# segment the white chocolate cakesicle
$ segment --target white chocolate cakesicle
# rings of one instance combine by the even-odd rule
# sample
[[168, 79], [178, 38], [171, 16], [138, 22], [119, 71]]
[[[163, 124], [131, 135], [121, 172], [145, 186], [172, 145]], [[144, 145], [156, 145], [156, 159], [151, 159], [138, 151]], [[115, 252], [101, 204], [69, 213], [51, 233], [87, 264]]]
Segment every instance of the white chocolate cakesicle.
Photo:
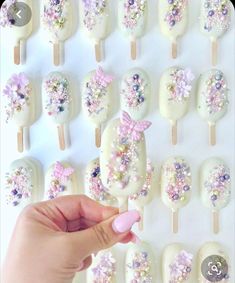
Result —
[[20, 74], [15, 74], [11, 76], [6, 85], [3, 91], [3, 95], [5, 96], [7, 101], [6, 108], [6, 113], [7, 119], [6, 121], [10, 120], [14, 121], [18, 128], [17, 139], [18, 151], [22, 153], [25, 147], [24, 141], [27, 140], [26, 142], [29, 147], [29, 139], [28, 135], [24, 140], [24, 128], [28, 128], [34, 123], [36, 119], [35, 106], [36, 106], [35, 95], [33, 89], [32, 84], [27, 76], [23, 73], [18, 73]]
[[219, 220], [218, 215], [220, 210], [228, 205], [231, 195], [231, 184], [230, 171], [224, 162], [224, 161], [219, 158], [214, 157], [206, 160], [202, 165], [200, 171], [200, 183], [201, 197], [203, 204], [207, 207], [212, 210], [214, 224], [213, 222], [214, 232], [218, 234], [219, 228]]
[[231, 22], [231, 12], [233, 8], [231, 1], [227, 0], [201, 0], [200, 28], [201, 32], [206, 36], [210, 38], [212, 45], [212, 64], [216, 66], [217, 60], [217, 40], [229, 29]]
[[176, 58], [177, 56], [177, 42], [178, 38], [182, 36], [186, 31], [188, 24], [188, 0], [159, 0], [159, 15], [160, 27], [161, 31], [165, 36], [169, 38], [172, 43], [172, 58]]
[[163, 254], [162, 263], [162, 269], [163, 283], [194, 283], [194, 281], [192, 277], [193, 259], [193, 255], [184, 249], [184, 247], [180, 244], [175, 243], [175, 244], [168, 245], [164, 250]]
[[42, 23], [47, 37], [50, 42], [52, 42], [54, 50], [54, 64], [59, 66], [60, 62], [60, 44], [66, 40], [70, 37], [72, 33], [73, 23], [73, 18], [71, 0], [43, 0], [42, 7]]
[[107, 188], [111, 195], [116, 196], [119, 202], [120, 211], [125, 211], [127, 208], [127, 200], [130, 195], [132, 195], [141, 190], [145, 181], [146, 171], [146, 151], [144, 131], [150, 127], [151, 123], [147, 121], [136, 121], [132, 120], [128, 113], [124, 112], [123, 111], [121, 119], [117, 119], [111, 122], [106, 128], [103, 134], [101, 146], [100, 166], [101, 168], [101, 177], [103, 185]]
[[136, 39], [141, 37], [144, 35], [146, 23], [147, 15], [147, 0], [119, 0], [118, 5], [118, 17], [119, 27], [122, 32], [131, 39], [131, 56], [134, 61], [136, 58]]
[[99, 158], [97, 158], [93, 160], [87, 165], [85, 176], [85, 181], [86, 179], [85, 186], [86, 192], [89, 197], [103, 204], [108, 205], [115, 206], [117, 201], [116, 198], [109, 194], [107, 190], [103, 185], [101, 180], [100, 169], [100, 165]]
[[191, 171], [190, 167], [186, 161], [181, 157], [172, 157], [167, 159], [163, 165], [161, 171], [161, 195], [163, 203], [172, 210], [173, 215], [173, 232], [176, 233], [178, 232], [178, 210], [182, 208], [189, 202], [191, 195]]
[[146, 114], [147, 114], [148, 108], [150, 104], [150, 81], [148, 76], [143, 70], [138, 68], [135, 68], [128, 71], [124, 76], [122, 80], [121, 87], [121, 109], [129, 113], [132, 118], [136, 120], [143, 119]]
[[104, 73], [103, 69], [100, 66], [98, 69], [89, 73], [85, 78], [82, 85], [82, 98], [83, 102], [82, 105], [84, 113], [89, 121], [96, 125], [96, 146], [100, 148], [101, 138], [101, 126], [108, 118], [110, 110], [111, 98], [111, 94], [112, 90], [111, 83], [113, 80], [112, 76]]
[[126, 257], [126, 283], [130, 283], [155, 282], [156, 278], [155, 266], [155, 262], [154, 255], [153, 255], [151, 247], [147, 244], [143, 242], [142, 243], [136, 244], [131, 244], [131, 245], [127, 252]]
[[71, 119], [73, 114], [73, 110], [72, 97], [70, 89], [70, 84], [67, 78], [62, 74], [58, 72], [52, 72], [44, 79], [43, 84], [43, 88], [44, 108], [49, 118], [50, 116], [51, 121], [57, 125], [60, 149], [64, 150], [66, 146], [65, 143], [65, 137], [64, 128], [65, 124], [69, 123], [70, 119]]
[[171, 123], [172, 127], [172, 144], [176, 145], [177, 141], [177, 121], [186, 115], [188, 111], [189, 107], [190, 97], [192, 89], [192, 81], [194, 80], [194, 76], [190, 69], [184, 69], [177, 67], [171, 67], [164, 72], [162, 76], [160, 81], [159, 98], [159, 107], [160, 113], [163, 117], [168, 119]]
[[[25, 52], [21, 52], [22, 42], [24, 41], [31, 35], [33, 27], [32, 12], [32, 1], [30, 0], [19, 0], [21, 1], [13, 0], [7, 0], [3, 2], [3, 3], [0, 10], [0, 26], [4, 28], [6, 32], [7, 36], [7, 40], [13, 43], [14, 45], [14, 64], [19, 65], [23, 60], [24, 62], [25, 58], [21, 58], [21, 54]], [[29, 16], [28, 23], [22, 26], [19, 26], [14, 23], [15, 20], [10, 18], [8, 12], [10, 7], [11, 10], [13, 6], [14, 5], [18, 3], [22, 3], [26, 4], [29, 8], [30, 12], [26, 13], [28, 18]], [[18, 9], [17, 7], [14, 8]]]
[[105, 39], [107, 36], [109, 31], [108, 27], [109, 21], [109, 1], [105, 0], [100, 1], [94, 0], [88, 1], [84, 0], [80, 0], [82, 1], [79, 1], [79, 8], [81, 23], [82, 28], [86, 35], [94, 41], [95, 45], [95, 50], [96, 58], [97, 62], [100, 62], [102, 58], [101, 57], [101, 40]]
[[154, 194], [154, 186], [156, 183], [154, 168], [150, 160], [148, 158], [147, 162], [146, 177], [145, 182], [141, 190], [134, 194], [129, 197], [129, 199], [139, 211], [141, 214], [141, 221], [139, 222], [139, 226], [140, 230], [143, 230], [144, 216], [144, 207], [149, 203], [150, 203], [153, 198]]
[[42, 171], [40, 163], [36, 160], [31, 158], [24, 158], [13, 161], [10, 166], [9, 170], [6, 174], [5, 180], [6, 186], [5, 184], [6, 198], [7, 204], [17, 207], [22, 208], [31, 203], [38, 201], [41, 194], [40, 190], [42, 190]]
[[224, 75], [220, 70], [212, 69], [201, 75], [199, 80], [198, 87], [197, 104], [197, 108], [198, 112], [202, 119], [208, 122], [210, 131], [209, 138], [210, 145], [216, 145], [216, 122], [220, 119], [226, 114], [228, 107], [229, 102], [228, 99], [228, 91], [227, 83], [226, 79]]
[[48, 170], [46, 173], [45, 178], [45, 199], [53, 199], [59, 196], [69, 195], [76, 194], [77, 184], [75, 173], [75, 169], [70, 166], [70, 164], [63, 162], [58, 162], [58, 161], [52, 165]]
[[201, 283], [226, 283], [231, 282], [229, 272], [230, 274], [230, 263], [229, 259], [227, 255], [224, 251], [222, 246], [218, 243], [214, 242], [209, 242], [205, 244], [204, 244], [199, 251], [198, 256], [198, 265], [199, 263], [198, 270], [199, 271], [198, 278], [198, 282]]
[[87, 283], [101, 283], [105, 282], [110, 283], [115, 283], [117, 282], [116, 277], [116, 260], [113, 252], [110, 248], [109, 250], [105, 250], [101, 251], [95, 256], [92, 257], [92, 265], [88, 268], [87, 273]]

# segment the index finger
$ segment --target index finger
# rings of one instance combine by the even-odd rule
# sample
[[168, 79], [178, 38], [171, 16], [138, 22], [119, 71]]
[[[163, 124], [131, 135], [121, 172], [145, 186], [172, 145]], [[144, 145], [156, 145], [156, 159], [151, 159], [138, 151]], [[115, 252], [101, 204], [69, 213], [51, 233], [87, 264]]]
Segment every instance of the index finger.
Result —
[[46, 204], [50, 206], [50, 208], [58, 210], [64, 217], [67, 221], [71, 221], [76, 220], [82, 217], [92, 221], [99, 222], [107, 219], [118, 213], [118, 209], [113, 207], [104, 206], [93, 200], [84, 195], [73, 195], [69, 196], [65, 196], [54, 199], [46, 202]]

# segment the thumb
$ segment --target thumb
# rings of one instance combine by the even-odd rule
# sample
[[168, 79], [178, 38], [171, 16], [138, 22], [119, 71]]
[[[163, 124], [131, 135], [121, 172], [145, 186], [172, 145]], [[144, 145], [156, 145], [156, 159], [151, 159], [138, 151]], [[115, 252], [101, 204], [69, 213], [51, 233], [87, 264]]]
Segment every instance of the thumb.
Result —
[[96, 253], [101, 250], [106, 249], [121, 241], [125, 239], [130, 232], [131, 228], [135, 223], [140, 221], [140, 215], [138, 211], [134, 210], [128, 211], [123, 213], [119, 215], [114, 216], [87, 229], [82, 231], [67, 234], [71, 237], [71, 240], [76, 248], [79, 255], [79, 257], [85, 258], [93, 253]]

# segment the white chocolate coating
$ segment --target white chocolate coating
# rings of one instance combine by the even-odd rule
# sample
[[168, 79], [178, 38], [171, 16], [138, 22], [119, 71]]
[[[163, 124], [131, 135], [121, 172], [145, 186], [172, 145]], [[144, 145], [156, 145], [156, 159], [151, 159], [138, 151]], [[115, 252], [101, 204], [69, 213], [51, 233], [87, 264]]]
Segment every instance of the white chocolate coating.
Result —
[[127, 197], [135, 193], [141, 189], [144, 183], [146, 172], [146, 153], [145, 138], [142, 132], [139, 141], [133, 141], [130, 136], [126, 135], [127, 141], [122, 145], [122, 139], [120, 133], [121, 121], [118, 119], [109, 123], [104, 132], [102, 138], [100, 162], [101, 170], [101, 174], [102, 182], [112, 195], [119, 197]]
[[130, 0], [119, 0], [118, 3], [118, 22], [120, 30], [127, 36], [131, 38], [131, 39], [135, 39], [143, 36], [144, 35], [147, 18], [148, 8], [147, 0], [133, 0], [133, 5], [129, 4]]
[[[12, 42], [16, 45], [21, 41], [19, 40], [25, 40], [31, 35], [33, 28], [33, 15], [32, 15], [31, 19], [26, 25], [22, 26], [18, 26], [10, 24], [10, 23], [5, 26], [4, 27], [5, 32], [6, 32], [8, 40]], [[21, 2], [26, 4], [27, 5], [28, 5], [32, 12], [33, 13], [32, 0], [21, 0], [15, 2]], [[7, 7], [9, 7], [11, 6], [7, 4], [7, 1], [3, 1], [6, 2]]]
[[97, 158], [89, 162], [89, 163], [86, 168], [85, 175], [85, 186], [86, 194], [91, 198], [101, 203], [101, 204], [114, 206], [117, 202], [116, 198], [110, 195], [107, 190], [103, 185], [101, 180], [100, 169], [100, 165], [99, 158]]
[[159, 109], [161, 115], [169, 120], [174, 122], [180, 119], [185, 116], [188, 111], [192, 87], [192, 81], [194, 77], [192, 73], [189, 69], [184, 69], [177, 67], [171, 67], [165, 71], [161, 77], [159, 91]]
[[86, 35], [97, 42], [102, 39], [106, 38], [108, 34], [109, 28], [109, 6], [108, 8], [109, 2], [106, 0], [100, 1], [92, 0], [88, 6], [85, 2], [86, 1], [79, 1], [79, 13], [80, 23], [82, 28]]
[[171, 157], [165, 161], [161, 169], [161, 195], [163, 203], [174, 211], [176, 211], [184, 206], [189, 202], [191, 195], [191, 171], [190, 167], [183, 157]]
[[157, 185], [156, 178], [156, 172], [154, 172], [155, 169], [150, 160], [148, 158], [147, 163], [146, 176], [144, 184], [140, 191], [129, 197], [129, 200], [135, 205], [137, 209], [141, 209], [142, 208], [150, 202], [152, 201], [156, 188], [156, 183]]
[[[150, 246], [146, 243], [143, 242], [139, 244], [131, 244], [127, 252], [126, 257], [126, 263], [125, 267], [126, 271], [126, 283], [139, 282], [155, 282], [156, 278], [155, 261], [154, 255]], [[142, 281], [133, 281], [138, 278], [138, 279]], [[138, 273], [137, 278], [136, 277], [136, 273], [137, 275]]]
[[77, 190], [77, 182], [75, 174], [75, 170], [71, 167], [69, 163], [61, 162], [57, 162], [50, 166], [50, 167], [47, 171], [45, 177], [45, 199], [51, 199], [55, 198], [59, 196], [70, 195], [75, 194]]
[[198, 256], [198, 282], [201, 283], [211, 283], [215, 282], [222, 283], [226, 283], [230, 282], [229, 278], [230, 268], [230, 262], [228, 257], [223, 248], [219, 243], [213, 242], [208, 242], [203, 245], [199, 251]]
[[41, 165], [38, 160], [31, 158], [24, 158], [13, 161], [6, 176], [6, 187], [5, 185], [6, 193], [6, 200], [8, 204], [21, 209], [27, 205], [34, 202], [38, 201], [41, 194], [42, 186], [42, 172]]
[[15, 124], [19, 127], [27, 127], [33, 124], [36, 118], [36, 104], [35, 95], [32, 83], [28, 77], [23, 73], [18, 73], [20, 74], [15, 74], [11, 76], [8, 81], [3, 92], [7, 99], [6, 113], [7, 115], [7, 121], [11, 119], [13, 120]]
[[214, 157], [206, 160], [202, 165], [200, 171], [200, 182], [201, 198], [204, 205], [209, 208], [213, 211], [217, 211], [227, 206], [230, 200], [231, 194], [231, 182], [230, 171], [229, 169], [223, 160], [219, 158]]
[[110, 249], [106, 250], [101, 251], [96, 255], [92, 257], [92, 264], [87, 270], [87, 279], [86, 283], [98, 283], [100, 282], [115, 283], [117, 282], [116, 273], [116, 261], [114, 252]]
[[51, 43], [57, 43], [61, 41], [64, 41], [70, 37], [72, 32], [73, 24], [72, 7], [71, 0], [58, 0], [58, 4], [56, 4], [56, 0], [55, 0], [53, 5], [51, 0], [43, 0], [42, 7], [42, 25], [43, 25], [46, 36]]
[[109, 114], [110, 110], [111, 98], [112, 87], [111, 83], [113, 79], [110, 75], [106, 75], [99, 66], [98, 70], [93, 71], [88, 74], [83, 81], [82, 86], [82, 105], [83, 111], [88, 120], [97, 126], [99, 126], [108, 119]]
[[188, 1], [186, 0], [181, 0], [176, 2], [180, 4], [175, 7], [174, 6], [174, 1], [172, 0], [172, 4], [170, 4], [170, 0], [159, 0], [159, 5], [158, 9], [159, 13], [158, 13], [161, 32], [173, 42], [175, 42], [176, 41], [178, 37], [182, 36], [186, 31], [188, 23]]
[[220, 37], [229, 29], [231, 22], [231, 12], [233, 8], [232, 3], [228, 0], [219, 1], [213, 0], [201, 0], [200, 24], [200, 29], [203, 34], [209, 37], [213, 41], [217, 40]]
[[[194, 281], [192, 277], [193, 259], [193, 255], [184, 249], [183, 245], [175, 243], [167, 246], [164, 250], [162, 260], [162, 271], [163, 283], [170, 283], [168, 282], [175, 283], [179, 282], [186, 283], [194, 283]], [[182, 281], [178, 280], [182, 277]]]
[[43, 92], [44, 110], [47, 114], [51, 121], [56, 124], [64, 124], [69, 122], [73, 114], [73, 108], [72, 97], [70, 88], [70, 84], [68, 80], [62, 73], [56, 72], [52, 72], [44, 79], [43, 84]]
[[198, 112], [202, 119], [210, 123], [214, 124], [226, 114], [228, 107], [228, 90], [227, 83], [226, 79], [224, 75], [220, 70], [213, 69], [206, 72], [200, 76], [198, 84], [197, 107]]
[[121, 83], [121, 94], [120, 92], [121, 100], [121, 109], [129, 113], [132, 118], [136, 120], [142, 119], [147, 113], [150, 103], [150, 81], [148, 76], [144, 70], [137, 68], [135, 68], [128, 71], [124, 76]]

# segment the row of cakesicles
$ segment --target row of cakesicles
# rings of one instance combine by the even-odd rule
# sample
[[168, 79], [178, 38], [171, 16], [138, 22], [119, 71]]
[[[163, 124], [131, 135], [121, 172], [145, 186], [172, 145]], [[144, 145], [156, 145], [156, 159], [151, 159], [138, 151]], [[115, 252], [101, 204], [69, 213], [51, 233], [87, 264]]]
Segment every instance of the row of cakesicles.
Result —
[[[161, 189], [161, 197], [164, 204], [172, 210], [173, 218], [173, 231], [175, 234], [178, 230], [178, 211], [186, 205], [190, 201], [192, 190], [192, 182], [191, 169], [185, 158], [176, 156], [167, 159], [163, 164], [161, 169], [160, 184], [157, 177], [158, 175], [151, 161], [147, 158], [146, 171], [144, 170], [145, 166], [140, 167], [145, 177], [133, 176], [133, 167], [120, 161], [110, 165], [113, 171], [113, 176], [108, 176], [108, 186], [103, 185], [106, 181], [105, 176], [100, 173], [105, 171], [101, 166], [99, 158], [93, 160], [87, 165], [85, 173], [85, 194], [96, 201], [104, 205], [118, 206], [122, 205], [122, 211], [127, 210], [128, 206], [127, 202], [131, 203], [139, 211], [142, 216], [138, 227], [142, 231], [144, 222], [144, 209], [153, 199], [157, 195], [158, 189]], [[78, 194], [80, 190], [77, 182], [76, 171], [69, 163], [63, 162], [56, 162], [47, 170], [45, 178], [45, 192], [43, 197], [43, 178], [42, 167], [37, 160], [30, 158], [23, 158], [14, 161], [6, 174], [5, 181], [5, 192], [7, 204], [21, 209], [27, 204], [38, 201], [42, 199], [52, 199], [63, 195]], [[214, 157], [207, 160], [203, 163], [200, 169], [200, 187], [202, 203], [212, 211], [213, 215], [213, 228], [215, 233], [219, 233], [219, 211], [229, 203], [231, 192], [231, 183], [230, 170], [222, 159]], [[128, 178], [131, 180], [128, 184], [121, 184], [123, 188], [120, 188], [120, 182]], [[110, 162], [109, 157], [102, 167], [107, 166], [107, 162]], [[105, 159], [105, 154], [101, 154], [101, 158]], [[144, 152], [139, 152], [144, 157]], [[125, 202], [125, 206], [123, 209], [123, 202]], [[130, 156], [129, 164], [132, 161]], [[116, 170], [116, 166], [120, 166]], [[123, 171], [125, 166], [125, 174]]]
[[[177, 121], [184, 117], [188, 112], [190, 104], [190, 98], [193, 93], [193, 84], [194, 76], [189, 68], [171, 67], [164, 72], [160, 80], [159, 95], [159, 110], [161, 115], [169, 120], [172, 126], [172, 144], [177, 144]], [[38, 103], [35, 97], [35, 88], [29, 78], [23, 73], [15, 74], [8, 80], [2, 94], [6, 97], [6, 112], [7, 120], [13, 120], [18, 127], [18, 132], [17, 136], [18, 144], [18, 151], [21, 152], [29, 145], [29, 136], [26, 129], [30, 127], [37, 119], [40, 114], [36, 112]], [[81, 86], [82, 106], [83, 111], [88, 120], [94, 124], [96, 129], [95, 134], [96, 147], [100, 147], [101, 141], [102, 125], [108, 121], [113, 111], [112, 105], [115, 104], [114, 89], [112, 83], [114, 77], [105, 73], [100, 66], [98, 69], [90, 72], [84, 79]], [[66, 75], [58, 72], [52, 72], [44, 79], [42, 88], [44, 105], [44, 111], [50, 119], [57, 125], [60, 149], [63, 150], [69, 146], [66, 142], [67, 138], [65, 128], [68, 124], [76, 115], [75, 110], [78, 98], [72, 92], [73, 87]], [[211, 69], [200, 76], [197, 89], [197, 109], [199, 114], [204, 120], [208, 122], [210, 131], [210, 145], [216, 145], [216, 132], [215, 130], [216, 122], [226, 114], [229, 102], [228, 97], [228, 86], [225, 76], [222, 71], [215, 69]], [[124, 75], [120, 85], [120, 91], [121, 109], [127, 112], [134, 120], [138, 121], [147, 115], [149, 106], [153, 100], [151, 93], [151, 83], [149, 77], [143, 69], [135, 68], [130, 70]]]
[[[53, 44], [54, 56], [54, 64], [57, 65], [61, 64], [61, 44], [72, 35], [74, 27], [74, 11], [73, 2], [69, 0], [43, 0], [42, 3], [41, 21], [46, 33], [47, 38]], [[102, 59], [101, 41], [105, 39], [110, 32], [109, 5], [109, 1], [105, 0], [100, 1], [94, 0], [79, 0], [79, 16], [82, 28], [85, 32], [87, 36], [93, 40], [95, 47], [96, 59], [99, 63]], [[215, 65], [217, 61], [217, 39], [223, 35], [229, 28], [232, 8], [232, 3], [228, 0], [219, 1], [215, 0], [201, 0], [201, 5], [200, 28], [203, 34], [210, 38], [212, 45], [212, 63]], [[158, 14], [160, 26], [162, 33], [170, 39], [172, 43], [172, 57], [177, 58], [177, 40], [186, 32], [188, 23], [189, 11], [189, 1], [185, 0], [159, 0]], [[118, 0], [118, 20], [120, 28], [124, 34], [130, 38], [131, 44], [131, 55], [132, 59], [136, 59], [137, 55], [136, 46], [136, 40], [144, 35], [147, 17], [148, 0]], [[20, 64], [20, 46], [22, 41], [27, 39], [32, 32], [33, 26], [33, 17], [27, 25], [21, 27], [15, 26], [7, 13], [9, 6], [19, 1], [13, 0], [6, 0], [1, 9], [1, 25], [6, 28], [7, 35], [13, 39], [14, 45], [14, 56], [16, 64]], [[20, 1], [26, 3], [32, 8], [32, 14], [34, 14], [32, 0], [22, 0]]]
[[[224, 283], [229, 282], [230, 279], [231, 265], [229, 258], [223, 247], [218, 242], [207, 242], [201, 247], [197, 255], [192, 253], [186, 246], [180, 243], [169, 244], [163, 251], [161, 263], [157, 261], [153, 248], [145, 242], [141, 242], [139, 243], [130, 245], [126, 253], [125, 260], [123, 267], [117, 259], [118, 257], [117, 252], [113, 249], [105, 250], [100, 252], [95, 256], [93, 256], [92, 264], [86, 272], [86, 282], [91, 283], [98, 282], [113, 283], [122, 282], [118, 279], [120, 274], [124, 273], [125, 283], [151, 283], [160, 282], [160, 277], [163, 283], [196, 283], [215, 283], [213, 282]], [[157, 274], [157, 268], [161, 264], [161, 274]], [[75, 283], [79, 283], [79, 273], [77, 277], [73, 282]]]

